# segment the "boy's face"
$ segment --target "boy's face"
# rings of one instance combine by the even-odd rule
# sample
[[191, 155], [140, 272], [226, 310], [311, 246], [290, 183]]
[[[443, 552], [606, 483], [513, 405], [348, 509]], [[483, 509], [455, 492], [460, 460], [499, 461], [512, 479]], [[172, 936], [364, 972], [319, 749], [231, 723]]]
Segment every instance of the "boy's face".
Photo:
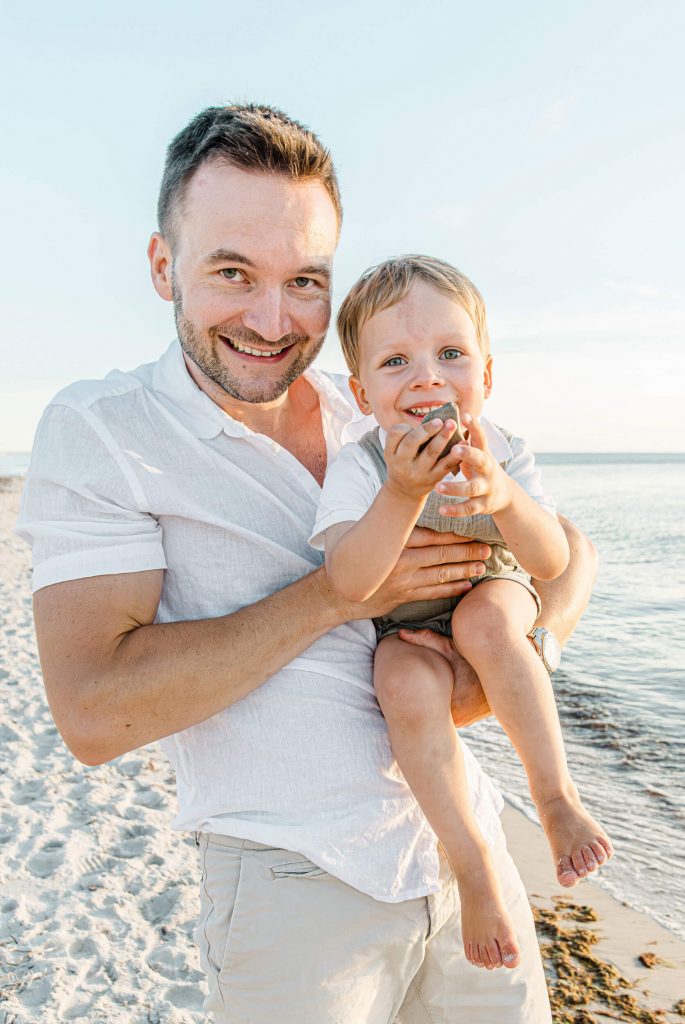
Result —
[[480, 415], [484, 401], [490, 395], [492, 379], [492, 356], [484, 357], [479, 346], [474, 323], [461, 305], [424, 282], [416, 280], [403, 300], [371, 317], [360, 331], [360, 358], [359, 373], [351, 378], [350, 383], [361, 411], [367, 414], [373, 413], [381, 427], [386, 430], [401, 422], [416, 427], [430, 410], [448, 402], [455, 402], [461, 414], [470, 413], [475, 419]]

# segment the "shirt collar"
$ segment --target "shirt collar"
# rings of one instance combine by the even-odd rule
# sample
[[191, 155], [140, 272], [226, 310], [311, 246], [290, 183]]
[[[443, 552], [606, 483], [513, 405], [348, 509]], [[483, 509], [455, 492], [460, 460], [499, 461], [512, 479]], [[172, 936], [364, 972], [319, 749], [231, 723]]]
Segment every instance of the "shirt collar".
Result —
[[[510, 445], [506, 438], [500, 429], [487, 418], [481, 415], [479, 422], [483, 429], [485, 434], [489, 449], [494, 459], [499, 463], [505, 462], [513, 457], [513, 453]], [[381, 428], [379, 428], [379, 438], [384, 448], [386, 443], [387, 433]]]
[[[245, 436], [253, 434], [252, 430], [226, 413], [199, 388], [188, 372], [180, 342], [176, 338], [157, 362], [154, 372], [154, 385], [156, 393], [165, 403], [173, 406], [174, 415], [199, 439], [213, 439], [223, 432], [230, 436]], [[309, 368], [303, 375], [319, 395], [322, 408], [336, 422], [337, 432], [341, 433], [347, 425], [367, 419], [344, 395], [327, 374], [317, 369]]]

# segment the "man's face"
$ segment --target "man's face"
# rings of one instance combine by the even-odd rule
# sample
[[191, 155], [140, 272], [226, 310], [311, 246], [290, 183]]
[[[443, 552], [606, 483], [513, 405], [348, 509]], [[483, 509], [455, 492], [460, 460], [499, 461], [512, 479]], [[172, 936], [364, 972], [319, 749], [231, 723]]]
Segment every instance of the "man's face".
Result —
[[255, 403], [276, 402], [311, 363], [321, 348], [330, 318], [330, 288], [333, 258], [338, 234], [337, 212], [320, 181], [296, 182], [280, 174], [245, 171], [215, 160], [201, 166], [190, 181], [183, 206], [176, 213], [175, 242], [170, 281], [179, 338], [187, 358], [201, 371], [201, 378], [190, 368], [199, 385], [224, 408], [236, 401]]

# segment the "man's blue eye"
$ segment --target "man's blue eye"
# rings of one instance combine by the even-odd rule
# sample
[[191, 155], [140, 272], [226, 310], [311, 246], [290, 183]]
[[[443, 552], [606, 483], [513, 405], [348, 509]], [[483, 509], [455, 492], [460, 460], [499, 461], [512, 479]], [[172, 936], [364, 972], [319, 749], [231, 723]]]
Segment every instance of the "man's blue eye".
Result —
[[236, 280], [236, 276], [241, 272], [235, 268], [226, 268], [219, 271], [226, 279], [231, 280]]
[[304, 288], [310, 283], [312, 279], [305, 277], [295, 277], [294, 281], [298, 288]]
[[441, 357], [445, 359], [458, 359], [462, 354], [461, 350], [455, 348], [451, 348], [444, 351]]

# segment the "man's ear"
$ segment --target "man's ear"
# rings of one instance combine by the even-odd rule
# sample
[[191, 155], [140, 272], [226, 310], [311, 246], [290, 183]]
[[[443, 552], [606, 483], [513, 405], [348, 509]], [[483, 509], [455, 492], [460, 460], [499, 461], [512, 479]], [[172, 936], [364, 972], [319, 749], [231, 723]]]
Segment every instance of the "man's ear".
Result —
[[159, 232], [155, 232], [151, 236], [147, 252], [150, 264], [152, 283], [159, 296], [167, 301], [173, 301], [171, 274], [173, 262], [169, 245]]
[[372, 410], [366, 398], [365, 390], [361, 382], [357, 376], [353, 375], [349, 379], [349, 383], [360, 411], [366, 415], [372, 415]]
[[484, 378], [484, 392], [485, 398], [489, 398], [492, 390], [492, 372], [493, 360], [492, 355], [488, 355], [485, 363]]

